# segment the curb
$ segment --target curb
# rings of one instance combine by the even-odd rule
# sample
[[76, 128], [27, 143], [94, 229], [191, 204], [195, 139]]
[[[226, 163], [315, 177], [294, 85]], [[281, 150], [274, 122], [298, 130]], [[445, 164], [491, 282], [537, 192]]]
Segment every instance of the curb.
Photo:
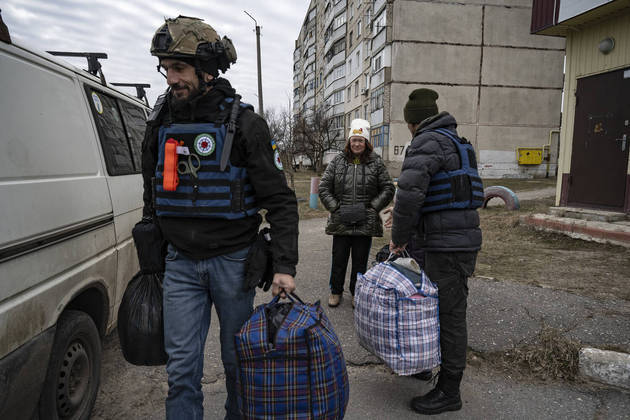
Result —
[[579, 355], [579, 372], [583, 377], [630, 391], [630, 354], [585, 347], [580, 350]]
[[520, 217], [521, 222], [532, 227], [537, 230], [551, 231], [565, 234], [571, 237], [584, 240], [605, 243], [609, 243], [626, 247], [630, 247], [630, 227], [620, 224], [592, 221], [562, 217], [552, 216], [544, 214], [534, 214]]

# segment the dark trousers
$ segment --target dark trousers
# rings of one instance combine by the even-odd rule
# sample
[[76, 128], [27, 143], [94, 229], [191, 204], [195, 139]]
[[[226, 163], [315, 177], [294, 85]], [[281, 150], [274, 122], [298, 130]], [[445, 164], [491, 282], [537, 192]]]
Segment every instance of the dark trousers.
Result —
[[466, 311], [467, 307], [468, 288], [467, 279], [473, 273], [476, 261], [477, 252], [425, 252], [425, 271], [431, 281], [437, 284], [439, 296], [440, 340], [442, 362], [437, 386], [447, 394], [455, 394], [459, 392], [459, 387], [466, 364], [467, 340]]
[[351, 236], [333, 235], [332, 262], [330, 280], [330, 285], [331, 293], [341, 295], [343, 292], [347, 266], [350, 253], [352, 257], [352, 267], [350, 279], [350, 293], [354, 296], [355, 287], [357, 278], [357, 273], [365, 273], [367, 268], [367, 264], [372, 241], [372, 238], [368, 236]]

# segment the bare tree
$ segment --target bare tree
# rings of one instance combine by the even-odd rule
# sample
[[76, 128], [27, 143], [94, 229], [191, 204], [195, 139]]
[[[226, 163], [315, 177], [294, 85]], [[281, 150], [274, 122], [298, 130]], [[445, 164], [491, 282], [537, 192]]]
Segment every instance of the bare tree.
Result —
[[335, 125], [335, 120], [327, 115], [324, 109], [319, 109], [311, 116], [307, 117], [299, 116], [294, 123], [293, 132], [296, 151], [305, 155], [310, 159], [316, 172], [321, 172], [323, 168], [323, 160], [326, 153], [333, 150], [337, 150], [340, 137]]
[[290, 109], [281, 109], [278, 111], [272, 108], [265, 110], [264, 116], [268, 124], [272, 138], [274, 139], [278, 148], [280, 156], [284, 169], [285, 174], [288, 176], [291, 188], [294, 188], [295, 145], [293, 141], [293, 126], [291, 113]]

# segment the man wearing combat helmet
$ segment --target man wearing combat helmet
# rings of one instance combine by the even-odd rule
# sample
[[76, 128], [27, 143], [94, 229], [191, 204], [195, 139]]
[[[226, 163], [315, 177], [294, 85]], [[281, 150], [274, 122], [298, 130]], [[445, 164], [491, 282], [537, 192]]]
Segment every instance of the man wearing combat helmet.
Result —
[[298, 214], [295, 195], [288, 187], [265, 121], [253, 111], [251, 106], [242, 104], [228, 81], [218, 75], [236, 62], [236, 51], [228, 37], [220, 38], [213, 28], [199, 19], [181, 16], [166, 21], [156, 32], [152, 40], [151, 54], [159, 58], [159, 71], [165, 75], [169, 89], [158, 99], [148, 122], [143, 145], [144, 217], [158, 224], [168, 244], [164, 280], [164, 327], [169, 391], [166, 401], [166, 418], [171, 419], [203, 419], [203, 394], [201, 390], [205, 342], [210, 323], [211, 306], [215, 305], [220, 325], [221, 357], [225, 372], [227, 393], [226, 419], [240, 418], [236, 388], [237, 368], [233, 337], [252, 312], [255, 290], [245, 285], [245, 261], [262, 221], [259, 210], [264, 207], [271, 229], [273, 260], [273, 294], [293, 291], [297, 251]]

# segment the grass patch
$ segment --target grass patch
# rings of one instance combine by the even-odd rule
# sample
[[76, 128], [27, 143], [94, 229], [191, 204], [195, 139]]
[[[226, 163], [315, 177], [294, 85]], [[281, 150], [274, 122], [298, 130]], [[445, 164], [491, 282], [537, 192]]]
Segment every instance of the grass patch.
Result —
[[523, 202], [520, 210], [510, 211], [501, 206], [479, 210], [483, 240], [483, 245], [478, 257], [475, 275], [490, 277], [500, 281], [512, 281], [527, 284], [554, 288], [592, 297], [610, 298], [612, 296], [630, 301], [630, 291], [627, 274], [630, 270], [630, 262], [627, 249], [620, 246], [596, 243], [573, 238], [558, 233], [537, 231], [519, 222], [519, 216], [536, 213], [547, 213], [550, 206], [554, 205], [553, 197]]
[[327, 217], [328, 212], [318, 199], [318, 204], [317, 209], [311, 209], [309, 205], [310, 197], [310, 179], [314, 176], [319, 176], [318, 174], [312, 171], [301, 171], [299, 172], [295, 172], [294, 177], [294, 189], [298, 203], [298, 211], [300, 219], [305, 219]]
[[534, 343], [505, 351], [479, 355], [484, 359], [503, 371], [524, 376], [534, 377], [543, 380], [555, 380], [576, 381], [578, 377], [578, 367], [580, 343], [564, 336], [561, 331], [543, 323]]

